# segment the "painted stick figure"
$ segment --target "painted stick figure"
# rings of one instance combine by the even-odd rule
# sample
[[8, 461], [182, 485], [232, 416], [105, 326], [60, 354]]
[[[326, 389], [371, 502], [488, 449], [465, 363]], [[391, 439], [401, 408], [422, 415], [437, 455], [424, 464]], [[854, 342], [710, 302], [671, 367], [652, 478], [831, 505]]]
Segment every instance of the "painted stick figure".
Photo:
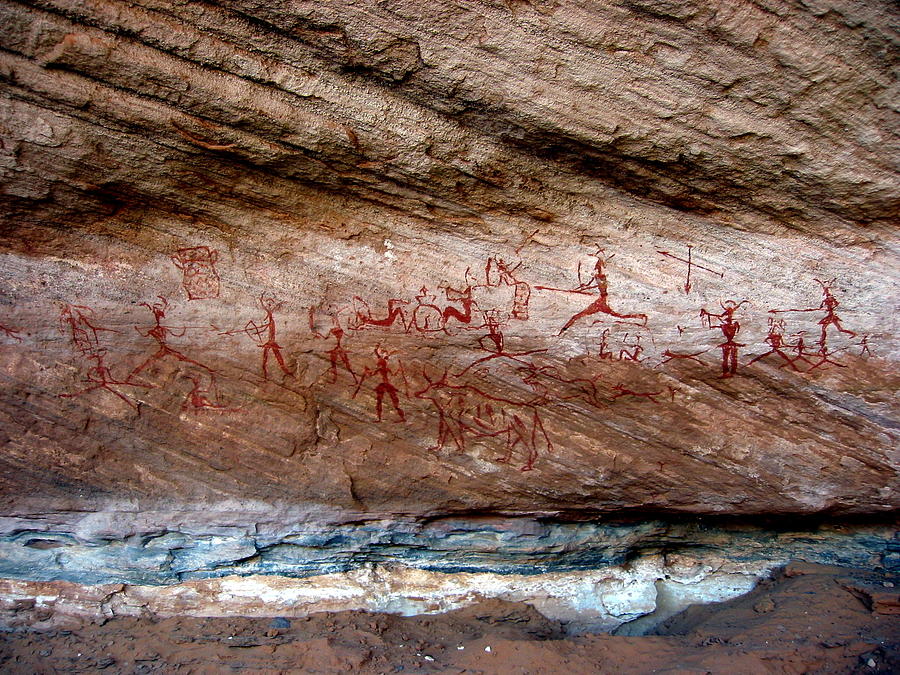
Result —
[[846, 334], [852, 337], [856, 337], [856, 333], [843, 327], [840, 319], [835, 311], [840, 303], [834, 296], [831, 291], [831, 285], [835, 282], [835, 278], [825, 282], [818, 279], [814, 280], [822, 287], [823, 293], [823, 299], [819, 307], [814, 308], [775, 310], [769, 310], [770, 313], [815, 312], [822, 311], [826, 314], [817, 322], [821, 327], [821, 333], [818, 342], [820, 349], [827, 351], [827, 330], [829, 326], [834, 326], [838, 332]]
[[59, 315], [60, 331], [68, 335], [75, 349], [85, 357], [93, 357], [100, 349], [99, 336], [100, 332], [111, 332], [118, 333], [119, 331], [97, 325], [91, 308], [77, 305], [63, 304]]
[[623, 320], [638, 319], [644, 327], [647, 322], [647, 315], [638, 313], [632, 314], [624, 314], [614, 311], [609, 304], [608, 280], [603, 267], [604, 263], [610, 260], [613, 256], [604, 259], [604, 252], [601, 248], [591, 256], [596, 259], [591, 277], [588, 281], [583, 281], [580, 261], [578, 267], [578, 275], [579, 285], [571, 289], [565, 289], [540, 286], [536, 286], [537, 289], [586, 295], [592, 295], [595, 290], [598, 297], [584, 309], [572, 316], [556, 335], [561, 335], [579, 320], [588, 317], [601, 313]]
[[601, 360], [614, 360], [614, 353], [609, 350], [609, 329], [607, 328], [602, 331], [600, 342], [598, 346], [598, 352], [597, 357]]
[[870, 335], [863, 335], [859, 344], [861, 348], [859, 356], [871, 356], [873, 355], [870, 348], [868, 340]]
[[157, 296], [160, 301], [151, 305], [147, 303], [140, 303], [152, 312], [154, 319], [154, 326], [143, 332], [135, 325], [135, 330], [144, 337], [152, 338], [158, 345], [158, 350], [132, 371], [128, 379], [138, 375], [153, 363], [169, 357], [178, 361], [192, 364], [212, 373], [212, 369], [199, 362], [188, 357], [168, 344], [169, 336], [180, 337], [184, 335], [187, 329], [182, 326], [179, 333], [171, 327], [163, 323], [168, 307], [168, 300], [162, 296]]
[[124, 381], [116, 380], [109, 369], [104, 363], [106, 350], [101, 348], [96, 350], [93, 354], [85, 355], [87, 359], [91, 360], [96, 363], [87, 370], [85, 382], [89, 385], [83, 389], [74, 393], [60, 394], [60, 398], [73, 398], [101, 389], [108, 391], [123, 401], [135, 410], [139, 410], [139, 406], [111, 385], [123, 385], [149, 388], [149, 386], [131, 382], [130, 378]]
[[784, 340], [784, 336], [785, 324], [783, 320], [775, 320], [774, 317], [768, 317], [769, 331], [765, 341], [770, 347], [769, 351], [759, 355], [748, 362], [748, 366], [770, 355], [774, 354], [780, 357], [784, 362], [779, 367], [789, 366], [796, 371], [798, 370], [794, 363], [795, 359], [785, 353], [784, 348], [791, 347]]
[[[737, 359], [739, 348], [746, 345], [736, 342], [735, 338], [740, 329], [740, 323], [734, 319], [734, 314], [739, 307], [750, 302], [745, 300], [738, 303], [732, 300], [719, 304], [723, 311], [719, 314], [714, 314], [703, 308], [700, 313], [701, 320], [705, 322], [710, 329], [719, 328], [725, 338], [725, 342], [717, 346], [722, 350], [722, 378], [730, 378], [736, 373], [738, 365]], [[718, 322], [714, 326], [713, 319]]]
[[315, 337], [323, 339], [328, 339], [332, 337], [335, 339], [335, 345], [326, 353], [329, 355], [330, 363], [329, 371], [331, 374], [331, 383], [337, 382], [337, 373], [338, 365], [341, 364], [351, 376], [356, 384], [358, 379], [350, 363], [348, 355], [342, 344], [345, 333], [341, 327], [336, 313], [333, 309], [328, 312], [332, 322], [332, 327], [328, 332], [324, 334], [318, 331], [315, 324], [315, 307], [309, 308], [309, 321], [310, 329]]
[[277, 300], [275, 296], [264, 291], [258, 299], [258, 303], [265, 313], [265, 320], [258, 324], [252, 320], [248, 321], [244, 328], [220, 333], [222, 335], [232, 335], [238, 333], [244, 333], [257, 343], [259, 347], [263, 349], [261, 368], [264, 380], [268, 380], [268, 362], [270, 354], [274, 357], [283, 373], [288, 376], [293, 376], [293, 372], [288, 369], [285, 363], [280, 346], [276, 340], [277, 328], [274, 313], [283, 306], [283, 302]]
[[375, 388], [377, 421], [381, 422], [383, 418], [383, 401], [385, 394], [387, 394], [400, 421], [405, 421], [405, 415], [399, 403], [398, 390], [391, 380], [392, 376], [399, 375], [406, 384], [405, 374], [401, 363], [394, 370], [389, 365], [389, 359], [397, 352], [390, 352], [379, 345], [374, 348], [374, 353], [376, 360], [376, 365], [374, 369], [365, 368], [358, 382], [352, 398], [356, 397], [366, 379], [375, 374], [380, 380]]
[[634, 340], [632, 343], [627, 342], [629, 334], [627, 332], [622, 341], [622, 349], [619, 350], [618, 360], [623, 361], [628, 361], [641, 362], [641, 354], [645, 348], [641, 344], [641, 336], [637, 335], [633, 336]]

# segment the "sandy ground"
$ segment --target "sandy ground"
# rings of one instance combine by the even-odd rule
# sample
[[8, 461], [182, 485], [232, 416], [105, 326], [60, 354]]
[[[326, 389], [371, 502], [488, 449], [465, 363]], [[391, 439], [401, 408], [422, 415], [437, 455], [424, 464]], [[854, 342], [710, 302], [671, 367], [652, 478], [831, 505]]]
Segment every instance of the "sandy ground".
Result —
[[691, 608], [660, 626], [654, 635], [631, 637], [620, 635], [569, 635], [561, 624], [546, 619], [526, 605], [493, 601], [442, 615], [410, 617], [352, 612], [314, 615], [306, 619], [192, 618], [116, 618], [105, 622], [41, 629], [41, 622], [24, 615], [0, 635], [0, 671], [11, 673], [142, 673], [146, 672], [223, 673], [528, 673], [900, 673], [900, 605], [897, 576], [794, 563], [747, 595], [725, 603]]

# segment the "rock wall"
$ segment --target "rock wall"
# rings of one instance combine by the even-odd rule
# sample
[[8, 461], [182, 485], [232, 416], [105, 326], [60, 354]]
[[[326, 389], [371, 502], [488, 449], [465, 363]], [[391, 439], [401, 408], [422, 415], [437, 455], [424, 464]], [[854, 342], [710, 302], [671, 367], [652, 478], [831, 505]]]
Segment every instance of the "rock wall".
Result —
[[233, 522], [277, 522], [283, 534], [363, 522], [375, 529], [443, 517], [582, 520], [603, 516], [889, 514], [897, 510], [897, 213], [896, 7], [888, 1], [556, 2], [207, 2], [0, 1], [0, 309], [2, 533], [11, 541], [38, 531], [93, 547], [80, 514], [108, 526], [108, 540], [181, 535], [188, 520], [193, 536], [210, 537]]

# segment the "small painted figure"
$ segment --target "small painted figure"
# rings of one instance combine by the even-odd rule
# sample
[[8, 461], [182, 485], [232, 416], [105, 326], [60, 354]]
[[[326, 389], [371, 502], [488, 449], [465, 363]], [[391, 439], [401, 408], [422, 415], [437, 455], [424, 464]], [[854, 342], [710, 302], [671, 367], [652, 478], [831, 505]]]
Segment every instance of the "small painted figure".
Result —
[[342, 344], [343, 339], [345, 336], [345, 331], [341, 328], [337, 313], [333, 311], [328, 312], [332, 322], [332, 327], [328, 332], [324, 334], [318, 331], [315, 324], [315, 308], [311, 307], [309, 310], [309, 321], [310, 329], [315, 337], [323, 339], [328, 339], [332, 337], [335, 339], [335, 344], [328, 352], [330, 363], [329, 371], [331, 374], [331, 383], [336, 383], [338, 375], [337, 370], [339, 364], [343, 366], [356, 383], [358, 379], [350, 363], [348, 355]]
[[128, 379], [140, 374], [153, 363], [169, 357], [181, 362], [188, 363], [199, 367], [211, 373], [211, 369], [203, 364], [186, 356], [168, 344], [169, 336], [180, 337], [185, 334], [186, 328], [182, 327], [178, 333], [172, 327], [163, 323], [169, 305], [167, 299], [162, 296], [157, 296], [159, 301], [151, 305], [147, 303], [141, 303], [142, 306], [146, 307], [152, 312], [155, 324], [144, 332], [135, 325], [135, 330], [142, 336], [151, 338], [158, 344], [158, 350], [132, 371]]
[[784, 348], [791, 348], [784, 340], [785, 322], [782, 320], [776, 320], [772, 317], [768, 317], [768, 321], [769, 327], [768, 334], [764, 342], [770, 346], [769, 351], [757, 356], [747, 363], [748, 366], [770, 355], [774, 354], [780, 357], [784, 362], [779, 367], [789, 366], [796, 371], [798, 370], [794, 362], [796, 360], [784, 352]]
[[93, 357], [101, 349], [99, 341], [99, 333], [104, 332], [118, 333], [119, 331], [96, 325], [93, 310], [89, 307], [67, 304], [63, 304], [59, 315], [60, 331], [68, 335], [74, 348], [84, 356]]
[[397, 387], [393, 383], [390, 377], [399, 375], [406, 382], [405, 374], [401, 363], [394, 370], [389, 365], [389, 360], [396, 352], [390, 352], [379, 345], [374, 348], [376, 363], [375, 369], [365, 368], [359, 379], [352, 398], [356, 397], [366, 379], [371, 376], [377, 376], [379, 381], [374, 390], [376, 397], [376, 411], [377, 421], [381, 422], [383, 418], [383, 403], [384, 395], [388, 396], [400, 421], [406, 421], [405, 414], [400, 405]]
[[[722, 350], [722, 378], [729, 378], [736, 374], [738, 366], [738, 350], [744, 345], [734, 340], [741, 327], [739, 322], [735, 320], [734, 315], [738, 308], [749, 302], [745, 300], [738, 303], [732, 300], [719, 304], [723, 311], [719, 314], [714, 314], [705, 309], [701, 309], [700, 316], [709, 329], [718, 328], [725, 338], [725, 342], [717, 346]], [[714, 319], [717, 323], [713, 324]]]
[[94, 365], [87, 370], [85, 382], [89, 385], [75, 393], [59, 394], [60, 398], [73, 398], [101, 389], [113, 394], [135, 410], [139, 410], [139, 406], [122, 393], [113, 387], [113, 385], [149, 388], [149, 386], [130, 381], [130, 377], [124, 381], [115, 379], [104, 362], [106, 351], [102, 348], [89, 355], [85, 355], [88, 360], [94, 361]]

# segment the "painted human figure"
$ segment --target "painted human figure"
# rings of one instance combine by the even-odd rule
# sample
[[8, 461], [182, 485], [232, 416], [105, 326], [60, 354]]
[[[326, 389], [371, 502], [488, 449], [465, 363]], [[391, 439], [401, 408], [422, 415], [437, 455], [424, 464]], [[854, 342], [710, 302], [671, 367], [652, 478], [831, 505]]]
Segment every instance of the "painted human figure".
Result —
[[261, 368], [264, 379], [268, 380], [268, 362], [270, 354], [274, 357], [282, 372], [289, 377], [294, 374], [287, 368], [282, 354], [281, 347], [276, 340], [277, 328], [274, 313], [282, 307], [283, 303], [279, 301], [271, 294], [265, 292], [260, 295], [258, 302], [265, 313], [265, 320], [259, 324], [252, 320], [248, 321], [244, 329], [245, 333], [252, 338], [263, 351]]
[[748, 366], [772, 354], [779, 356], [784, 362], [778, 367], [790, 366], [794, 371], [798, 370], [794, 364], [794, 359], [783, 350], [791, 347], [784, 340], [784, 336], [785, 324], [783, 320], [776, 320], [770, 316], [768, 320], [769, 328], [768, 334], [764, 342], [770, 346], [770, 350], [757, 356], [747, 363]]
[[556, 335], [561, 335], [579, 320], [599, 314], [606, 314], [615, 318], [624, 320], [635, 319], [640, 320], [642, 326], [647, 324], [647, 315], [638, 313], [632, 314], [624, 314], [617, 312], [610, 307], [609, 302], [608, 280], [604, 270], [604, 250], [599, 250], [591, 256], [596, 259], [589, 281], [582, 281], [581, 266], [579, 262], [578, 271], [579, 286], [571, 289], [563, 289], [540, 286], [535, 287], [540, 289], [561, 292], [591, 295], [596, 291], [597, 297], [586, 308], [572, 316]]
[[94, 351], [94, 353], [85, 355], [88, 359], [93, 361], [94, 365], [87, 370], [85, 382], [89, 385], [81, 390], [73, 393], [59, 394], [60, 398], [73, 398], [101, 389], [108, 391], [136, 410], [140, 410], [138, 405], [119, 391], [113, 388], [113, 385], [120, 385], [149, 388], [149, 385], [144, 385], [130, 381], [130, 375], [128, 380], [122, 381], [114, 378], [109, 368], [105, 365], [104, 360], [106, 350], [101, 348]]
[[203, 364], [186, 356], [171, 346], [168, 341], [170, 336], [180, 337], [185, 334], [186, 328], [182, 327], [178, 333], [170, 326], [163, 323], [168, 307], [168, 300], [162, 296], [157, 296], [160, 301], [151, 305], [147, 303], [140, 303], [152, 312], [154, 319], [154, 326], [144, 331], [135, 326], [135, 330], [142, 336], [152, 338], [158, 345], [158, 350], [132, 371], [128, 379], [138, 375], [153, 363], [169, 357], [178, 361], [192, 364], [212, 373], [211, 369]]
[[513, 308], [511, 314], [511, 318], [519, 320], [529, 320], [529, 306], [531, 291], [529, 284], [518, 279], [514, 274], [522, 264], [520, 263], [512, 267], [500, 257], [494, 256], [489, 258], [485, 266], [485, 278], [487, 287], [498, 287], [503, 284], [514, 288]]
[[120, 332], [113, 329], [105, 328], [96, 324], [93, 315], [93, 310], [84, 306], [64, 304], [61, 309], [59, 317], [61, 332], [67, 333], [73, 345], [83, 356], [92, 357], [100, 350], [99, 337], [99, 332]]
[[798, 337], [795, 343], [788, 345], [790, 349], [794, 352], [794, 356], [791, 359], [791, 365], [795, 370], [799, 370], [796, 365], [798, 362], [802, 362], [809, 366], [813, 366], [814, 362], [808, 357], [815, 354], [807, 349], [804, 337], [806, 331], [801, 331], [795, 335]]
[[869, 336], [867, 335], [863, 335], [859, 344], [861, 348], [859, 356], [873, 356], [868, 342]]
[[823, 291], [823, 299], [819, 307], [812, 308], [777, 310], [770, 310], [771, 313], [815, 312], [824, 311], [824, 315], [817, 323], [822, 328], [818, 343], [820, 350], [827, 352], [827, 331], [829, 326], [834, 326], [838, 332], [846, 334], [854, 338], [856, 333], [843, 327], [840, 319], [835, 311], [840, 304], [831, 291], [831, 286], [835, 280], [833, 279], [827, 282], [816, 279]]
[[[730, 300], [719, 304], [723, 311], [719, 314], [712, 313], [705, 309], [701, 309], [700, 316], [710, 329], [718, 328], [725, 338], [725, 342], [717, 346], [722, 350], [722, 378], [729, 378], [736, 374], [738, 365], [738, 350], [744, 345], [735, 341], [736, 336], [740, 330], [740, 324], [734, 317], [736, 310], [744, 304], [748, 304], [746, 300], [739, 303]], [[718, 321], [714, 326], [713, 320]]]
[[639, 362], [642, 360], [641, 355], [644, 350], [640, 335], [635, 335], [632, 343], [625, 342], [628, 338], [627, 332], [624, 338], [623, 337], [622, 348], [619, 352], [618, 359], [621, 361], [630, 361]]
[[598, 352], [597, 357], [601, 360], [614, 360], [614, 353], [609, 348], [609, 328], [603, 330], [598, 348]]
[[336, 312], [330, 310], [329, 315], [332, 322], [332, 328], [325, 334], [319, 332], [315, 326], [315, 319], [314, 315], [315, 309], [311, 307], [309, 311], [309, 321], [311, 332], [318, 338], [324, 339], [335, 338], [335, 345], [327, 352], [330, 362], [329, 372], [331, 373], [331, 384], [337, 381], [337, 374], [338, 364], [342, 365], [351, 376], [356, 383], [358, 379], [350, 363], [348, 355], [342, 344], [345, 333], [340, 324]]
[[377, 421], [381, 422], [383, 418], [383, 402], [386, 394], [389, 398], [400, 421], [405, 421], [405, 414], [400, 405], [397, 387], [393, 383], [390, 377], [398, 375], [405, 379], [402, 365], [398, 365], [397, 369], [392, 369], [389, 364], [389, 359], [394, 353], [388, 351], [379, 345], [374, 348], [374, 353], [376, 361], [376, 365], [374, 369], [365, 368], [358, 382], [352, 398], [355, 398], [365, 380], [372, 375], [377, 377], [379, 383], [375, 386], [376, 404], [376, 413]]

